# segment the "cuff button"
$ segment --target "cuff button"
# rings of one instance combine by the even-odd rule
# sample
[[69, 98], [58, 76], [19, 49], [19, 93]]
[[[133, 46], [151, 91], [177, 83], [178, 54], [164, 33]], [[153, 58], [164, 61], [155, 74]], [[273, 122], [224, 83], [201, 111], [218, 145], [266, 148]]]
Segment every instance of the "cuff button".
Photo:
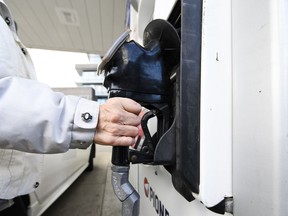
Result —
[[83, 114], [82, 112], [81, 117], [83, 121], [87, 122], [91, 121], [93, 117], [90, 113], [86, 112], [84, 113]]

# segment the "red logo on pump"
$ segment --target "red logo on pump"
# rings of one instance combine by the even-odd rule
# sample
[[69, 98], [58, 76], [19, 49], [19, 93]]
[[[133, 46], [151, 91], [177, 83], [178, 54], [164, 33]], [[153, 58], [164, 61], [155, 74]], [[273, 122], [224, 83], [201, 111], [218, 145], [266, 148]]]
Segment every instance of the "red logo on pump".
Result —
[[146, 177], [144, 179], [144, 192], [147, 198], [148, 198], [149, 194], [149, 183]]
[[156, 193], [150, 185], [146, 177], [144, 179], [144, 192], [147, 198], [149, 198], [150, 202], [151, 203], [153, 204], [153, 208], [154, 208], [157, 214], [157, 215], [166, 216], [172, 216], [169, 213], [169, 212], [164, 205], [165, 204], [161, 201]]

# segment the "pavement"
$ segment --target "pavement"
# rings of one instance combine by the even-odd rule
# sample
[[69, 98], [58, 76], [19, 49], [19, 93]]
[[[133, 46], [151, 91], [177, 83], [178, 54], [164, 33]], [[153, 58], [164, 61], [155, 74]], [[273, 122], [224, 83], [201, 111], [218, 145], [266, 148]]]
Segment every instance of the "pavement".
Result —
[[114, 194], [111, 184], [111, 152], [112, 148], [98, 145], [96, 147], [96, 156], [94, 159], [94, 169], [91, 171], [85, 171], [44, 213], [42, 216], [121, 216], [121, 203]]

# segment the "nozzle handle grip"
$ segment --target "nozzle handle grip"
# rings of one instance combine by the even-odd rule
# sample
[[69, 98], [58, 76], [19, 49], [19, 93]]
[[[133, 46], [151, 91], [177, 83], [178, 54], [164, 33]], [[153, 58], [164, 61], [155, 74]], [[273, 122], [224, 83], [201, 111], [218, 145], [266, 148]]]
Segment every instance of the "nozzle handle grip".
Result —
[[111, 161], [113, 165], [120, 166], [129, 166], [128, 154], [129, 148], [128, 146], [114, 146], [112, 150], [112, 159]]

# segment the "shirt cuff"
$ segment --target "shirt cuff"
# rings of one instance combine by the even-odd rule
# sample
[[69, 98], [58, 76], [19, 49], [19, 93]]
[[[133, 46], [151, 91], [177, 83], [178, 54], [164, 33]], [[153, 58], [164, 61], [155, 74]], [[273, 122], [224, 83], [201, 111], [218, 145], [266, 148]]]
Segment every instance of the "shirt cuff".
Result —
[[78, 103], [76, 109], [74, 119], [74, 124], [72, 132], [72, 141], [70, 147], [71, 148], [78, 148], [83, 149], [88, 148], [89, 145], [93, 143], [94, 136], [98, 121], [99, 107], [99, 103], [94, 101], [86, 100], [88, 99], [81, 98]]

